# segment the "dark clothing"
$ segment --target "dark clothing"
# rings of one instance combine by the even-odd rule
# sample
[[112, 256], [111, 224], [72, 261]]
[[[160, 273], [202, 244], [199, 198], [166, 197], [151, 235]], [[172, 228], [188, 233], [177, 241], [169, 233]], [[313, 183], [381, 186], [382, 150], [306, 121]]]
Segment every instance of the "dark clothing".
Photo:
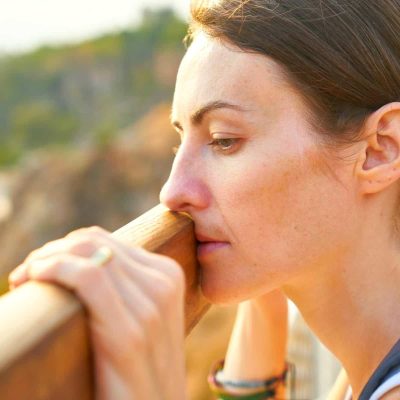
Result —
[[379, 386], [400, 370], [400, 340], [395, 344], [379, 365], [372, 375], [367, 383], [364, 387], [360, 395], [359, 400], [369, 400], [370, 397]]

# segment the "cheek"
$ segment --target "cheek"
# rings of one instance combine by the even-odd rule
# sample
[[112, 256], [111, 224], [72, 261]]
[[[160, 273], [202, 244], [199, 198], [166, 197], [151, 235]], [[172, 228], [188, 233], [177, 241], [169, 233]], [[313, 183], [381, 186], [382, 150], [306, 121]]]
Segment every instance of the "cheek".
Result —
[[[268, 230], [270, 226], [284, 226], [290, 224], [292, 211], [300, 202], [299, 196], [304, 196], [304, 186], [311, 173], [304, 168], [300, 172], [296, 160], [286, 157], [267, 162], [260, 160], [241, 164], [252, 166], [241, 169], [239, 162], [236, 170], [222, 180], [213, 192], [219, 203], [219, 207], [230, 227], [236, 227], [235, 231], [260, 230], [254, 234], [262, 233], [264, 229]], [[264, 225], [267, 221], [268, 226]]]
[[251, 240], [254, 244], [256, 240], [261, 244], [263, 239], [271, 239], [272, 234], [277, 239], [285, 239], [281, 236], [289, 230], [295, 222], [292, 217], [294, 210], [299, 204], [298, 187], [301, 186], [300, 181], [305, 177], [297, 176], [296, 171], [290, 167], [290, 163], [287, 159], [284, 164], [280, 163], [279, 169], [274, 168], [267, 165], [262, 165], [252, 174], [247, 174], [247, 180], [238, 184], [238, 190], [233, 198], [235, 203], [234, 208], [239, 213], [234, 221], [237, 231], [245, 230], [240, 238]]
[[307, 263], [318, 256], [313, 249], [320, 248], [320, 241], [325, 240], [336, 231], [334, 213], [335, 205], [340, 213], [343, 206], [339, 200], [342, 194], [338, 193], [338, 197], [335, 201], [338, 185], [317, 163], [315, 152], [311, 149], [309, 153], [288, 153], [267, 162], [261, 161], [252, 163], [250, 168], [233, 174], [223, 182], [218, 191], [220, 202], [219, 207], [225, 223], [230, 229], [238, 248], [245, 259], [255, 264], [268, 255], [268, 260], [278, 268], [288, 268], [301, 257]]

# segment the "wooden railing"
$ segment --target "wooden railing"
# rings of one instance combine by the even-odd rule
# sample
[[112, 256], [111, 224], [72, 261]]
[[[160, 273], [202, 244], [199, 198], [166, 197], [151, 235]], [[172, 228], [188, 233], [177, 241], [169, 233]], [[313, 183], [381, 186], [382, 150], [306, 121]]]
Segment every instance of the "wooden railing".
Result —
[[[29, 282], [0, 298], [0, 399], [5, 400], [85, 400], [94, 398], [91, 356], [87, 319], [84, 308], [72, 293], [53, 285]], [[199, 290], [193, 224], [188, 216], [167, 211], [160, 205], [113, 233], [118, 238], [151, 251], [167, 255], [178, 261], [185, 271], [187, 284], [186, 297], [186, 333], [190, 331], [209, 307]]]

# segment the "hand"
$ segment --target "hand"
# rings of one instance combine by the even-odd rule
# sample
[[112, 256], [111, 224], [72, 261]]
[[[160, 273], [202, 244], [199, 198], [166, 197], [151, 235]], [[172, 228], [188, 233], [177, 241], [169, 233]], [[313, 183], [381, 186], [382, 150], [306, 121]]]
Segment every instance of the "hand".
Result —
[[[96, 387], [96, 400], [137, 400], [148, 399], [181, 400], [185, 398], [185, 381], [183, 345], [184, 337], [184, 276], [180, 266], [172, 259], [137, 248], [133, 248], [114, 238], [109, 232], [97, 227], [79, 229], [71, 233], [64, 238], [49, 243], [31, 253], [19, 267], [13, 271], [9, 278], [12, 289], [31, 279], [59, 284], [74, 291], [88, 309], [92, 344], [94, 355]], [[114, 253], [111, 259], [104, 267], [98, 267], [90, 257], [98, 248], [106, 245]]]

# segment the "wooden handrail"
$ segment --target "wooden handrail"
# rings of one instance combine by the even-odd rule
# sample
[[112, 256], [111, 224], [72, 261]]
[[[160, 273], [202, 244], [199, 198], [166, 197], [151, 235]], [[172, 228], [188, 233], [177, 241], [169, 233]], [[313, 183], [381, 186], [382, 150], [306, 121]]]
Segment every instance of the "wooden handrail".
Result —
[[[29, 282], [0, 298], [0, 399], [5, 400], [88, 400], [94, 398], [90, 347], [87, 320], [84, 309], [73, 293], [53, 285], [33, 282]], [[112, 234], [132, 245], [143, 247], [147, 250], [167, 255], [177, 260], [184, 269], [187, 283], [186, 298], [186, 333], [190, 331], [209, 307], [199, 290], [193, 224], [189, 217], [183, 214], [173, 213], [159, 205]]]

